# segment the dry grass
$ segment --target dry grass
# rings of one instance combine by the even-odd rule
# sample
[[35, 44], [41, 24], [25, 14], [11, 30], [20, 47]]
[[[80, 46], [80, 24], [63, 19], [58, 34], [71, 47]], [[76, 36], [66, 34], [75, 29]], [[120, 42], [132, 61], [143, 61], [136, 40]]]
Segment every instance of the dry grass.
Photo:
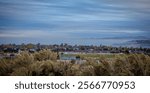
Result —
[[84, 56], [83, 58], [87, 60], [87, 62], [81, 64], [77, 64], [74, 62], [73, 61], [69, 62], [56, 61], [57, 57], [57, 54], [48, 50], [42, 50], [42, 51], [31, 54], [27, 52], [24, 52], [20, 54], [14, 59], [1, 59], [0, 62], [0, 75], [9, 76], [9, 75], [16, 76], [134, 76], [149, 76], [150, 74], [150, 56], [142, 54], [138, 54], [120, 55], [113, 55], [108, 57], [107, 55], [98, 57], [98, 55], [97, 54], [95, 59], [93, 56], [91, 58], [88, 54], [88, 57]]
[[47, 50], [46, 49], [41, 51], [40, 51], [33, 54], [35, 60], [41, 61], [46, 60], [56, 60], [57, 58], [57, 53], [51, 52], [53, 51]]

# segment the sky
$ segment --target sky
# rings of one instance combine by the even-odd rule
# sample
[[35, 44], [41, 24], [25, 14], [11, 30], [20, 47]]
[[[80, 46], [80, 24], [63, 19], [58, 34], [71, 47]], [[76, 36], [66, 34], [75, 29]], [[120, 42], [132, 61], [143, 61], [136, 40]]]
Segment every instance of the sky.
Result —
[[132, 38], [149, 39], [150, 31], [150, 0], [0, 0], [0, 43], [27, 43], [31, 42], [32, 43], [61, 43], [71, 40], [78, 38], [78, 39], [99, 38], [103, 39], [106, 38]]

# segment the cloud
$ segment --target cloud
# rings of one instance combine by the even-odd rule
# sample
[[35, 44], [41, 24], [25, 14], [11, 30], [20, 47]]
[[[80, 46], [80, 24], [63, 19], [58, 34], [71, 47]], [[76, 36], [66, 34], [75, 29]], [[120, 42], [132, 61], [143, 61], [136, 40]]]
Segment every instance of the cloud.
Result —
[[[52, 38], [59, 37], [76, 37], [81, 36], [79, 37], [84, 37], [85, 33], [90, 33], [96, 34], [107, 33], [103, 35], [108, 36], [110, 35], [108, 33], [113, 33], [113, 35], [119, 33], [123, 33], [135, 35], [139, 33], [145, 35], [144, 32], [149, 32], [150, 26], [149, 27], [150, 21], [149, 17], [150, 15], [150, 1], [148, 0], [1, 0], [0, 3], [0, 37], [8, 37], [6, 38], [13, 37], [25, 38], [32, 37], [34, 38], [42, 36], [44, 38], [54, 37]], [[83, 33], [80, 36], [79, 33]], [[1, 33], [4, 32], [6, 33]], [[79, 34], [74, 34], [77, 33]]]
[[45, 0], [44, 1], [34, 0], [27, 1], [21, 0], [4, 0], [6, 1], [1, 1], [1, 15], [6, 15], [11, 14], [12, 17], [18, 19], [26, 19], [36, 21], [44, 21], [44, 22], [53, 20], [67, 21], [73, 21], [78, 20], [76, 21], [95, 20], [113, 20], [122, 19], [133, 20], [131, 19], [137, 20], [136, 17], [144, 17], [149, 15], [149, 9], [150, 7], [148, 6], [150, 2], [147, 0], [132, 0], [132, 2], [129, 0], [116, 0], [110, 1], [112, 0], [107, 1], [97, 0], [75, 0], [77, 1], [71, 0], [60, 0], [62, 1], [53, 0], [49, 1]]
[[54, 38], [69, 37], [70, 37], [67, 33], [63, 33], [59, 32], [60, 33], [61, 34], [57, 34], [58, 32], [51, 32], [38, 30], [18, 30], [20, 31], [16, 30], [7, 31], [9, 30], [5, 31], [4, 31], [0, 33], [0, 38], [48, 38], [46, 39], [50, 38], [48, 39], [53, 38], [54, 40]]

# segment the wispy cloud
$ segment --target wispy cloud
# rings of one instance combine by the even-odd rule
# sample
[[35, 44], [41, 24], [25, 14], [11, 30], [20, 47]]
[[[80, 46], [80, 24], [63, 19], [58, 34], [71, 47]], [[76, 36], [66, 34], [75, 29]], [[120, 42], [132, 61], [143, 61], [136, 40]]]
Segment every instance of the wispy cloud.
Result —
[[54, 38], [52, 39], [56, 38], [69, 37], [70, 37], [70, 35], [66, 33], [59, 32], [60, 34], [57, 34], [58, 32], [52, 31], [54, 32], [50, 31], [52, 32], [47, 31], [35, 30], [18, 30], [20, 31], [14, 30], [10, 30], [12, 31], [2, 32], [0, 34], [0, 38], [4, 37], [5, 38], [45, 38], [50, 39]]
[[[72, 33], [87, 33], [100, 34], [105, 32], [108, 33], [122, 33], [131, 34], [133, 35], [139, 33], [149, 32], [150, 26], [149, 27], [150, 21], [149, 17], [150, 15], [150, 0], [0, 0], [0, 37], [8, 37], [6, 38], [13, 37], [25, 37], [23, 38], [32, 37], [44, 36], [47, 37], [70, 37], [78, 37], [78, 35]], [[84, 36], [84, 34], [81, 34], [80, 37]], [[109, 34], [105, 34], [105, 36], [109, 36]]]

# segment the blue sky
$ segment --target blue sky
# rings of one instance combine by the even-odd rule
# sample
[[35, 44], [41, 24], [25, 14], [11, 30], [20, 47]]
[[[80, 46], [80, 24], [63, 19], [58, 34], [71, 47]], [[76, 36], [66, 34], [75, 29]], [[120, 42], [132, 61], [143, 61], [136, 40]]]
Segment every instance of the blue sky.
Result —
[[47, 43], [50, 41], [57, 42], [56, 38], [57, 39], [61, 40], [77, 38], [106, 38], [125, 37], [129, 38], [130, 37], [138, 37], [149, 38], [150, 22], [150, 0], [0, 0], [0, 43], [24, 43], [28, 42], [35, 43], [39, 42], [42, 43]]

